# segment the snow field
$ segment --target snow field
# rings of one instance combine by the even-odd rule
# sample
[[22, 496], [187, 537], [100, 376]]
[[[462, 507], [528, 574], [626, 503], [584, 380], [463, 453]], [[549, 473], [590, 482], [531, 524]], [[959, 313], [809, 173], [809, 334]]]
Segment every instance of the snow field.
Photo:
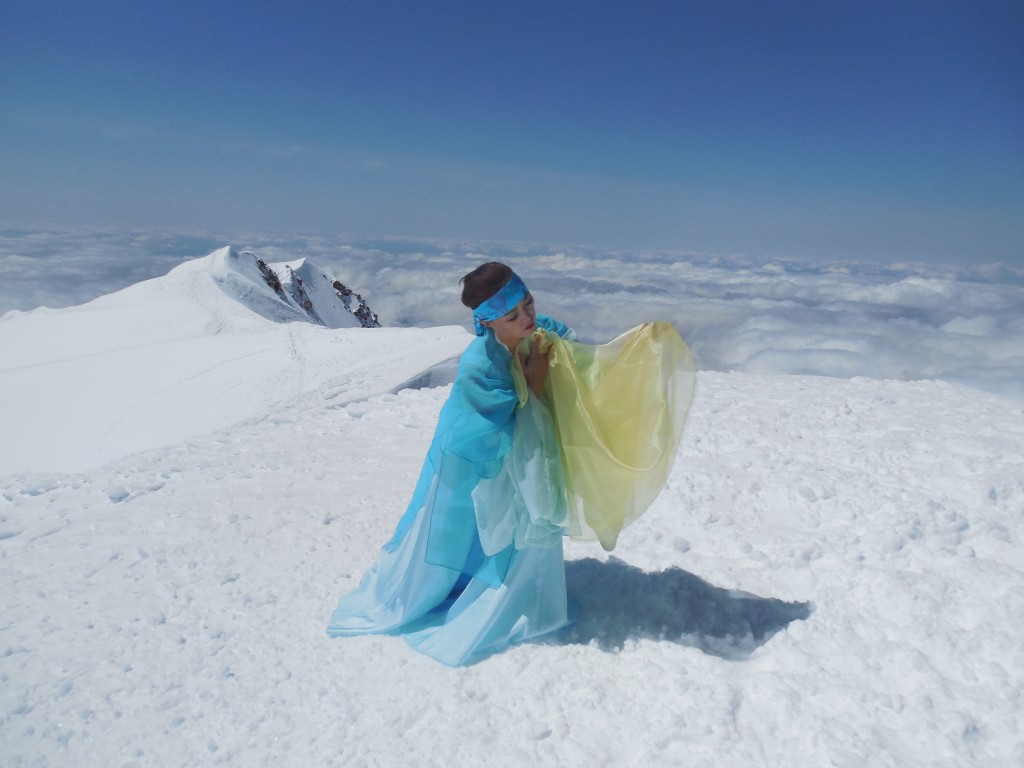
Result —
[[[19, 473], [0, 477], [0, 560], [5, 596], [0, 614], [0, 756], [13, 766], [371, 765], [734, 766], [765, 765], [901, 766], [1022, 764], [1024, 577], [1019, 557], [1024, 506], [1024, 416], [1018, 403], [952, 385], [702, 373], [683, 448], [667, 488], [646, 516], [625, 532], [612, 558], [588, 542], [567, 545], [567, 578], [580, 610], [576, 626], [548, 643], [522, 646], [467, 669], [448, 670], [389, 636], [329, 640], [323, 629], [339, 595], [355, 584], [404, 511], [447, 387], [366, 396], [367, 380], [346, 371], [263, 414], [173, 446], [135, 453], [77, 474]], [[418, 331], [394, 331], [393, 356], [378, 368], [377, 393], [409, 377], [398, 351], [423, 345]], [[336, 374], [356, 360], [338, 353]]]

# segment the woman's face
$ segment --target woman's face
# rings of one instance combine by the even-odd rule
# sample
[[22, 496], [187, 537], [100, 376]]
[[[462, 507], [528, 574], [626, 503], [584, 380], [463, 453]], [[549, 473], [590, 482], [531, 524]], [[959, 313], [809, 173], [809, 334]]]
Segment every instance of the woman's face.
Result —
[[515, 349], [519, 342], [532, 334], [536, 327], [536, 313], [532, 294], [527, 293], [523, 300], [512, 310], [499, 318], [484, 324], [492, 327], [499, 340], [511, 349]]

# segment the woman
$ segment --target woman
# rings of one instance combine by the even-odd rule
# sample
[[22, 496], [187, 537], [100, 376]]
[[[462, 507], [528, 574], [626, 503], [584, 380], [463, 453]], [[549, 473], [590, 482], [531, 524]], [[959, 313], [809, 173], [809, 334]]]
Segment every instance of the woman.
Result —
[[372, 633], [400, 634], [414, 648], [454, 667], [469, 664], [512, 645], [550, 633], [567, 624], [562, 536], [598, 539], [611, 550], [619, 531], [653, 500], [671, 467], [693, 385], [688, 350], [669, 325], [644, 326], [602, 347], [579, 345], [570, 327], [535, 312], [533, 296], [508, 266], [492, 261], [463, 277], [462, 302], [472, 310], [477, 337], [465, 351], [412, 499], [393, 536], [355, 590], [341, 598], [327, 631], [332, 637]]

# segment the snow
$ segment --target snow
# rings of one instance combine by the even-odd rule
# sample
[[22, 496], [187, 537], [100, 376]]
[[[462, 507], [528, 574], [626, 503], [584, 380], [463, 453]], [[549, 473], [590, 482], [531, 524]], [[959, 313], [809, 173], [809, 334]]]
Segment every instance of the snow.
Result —
[[[85, 470], [130, 453], [165, 445], [246, 419], [260, 417], [288, 400], [312, 394], [338, 402], [386, 391], [444, 357], [459, 354], [471, 337], [457, 328], [424, 329], [411, 335], [392, 329], [374, 329], [374, 333], [327, 333], [296, 306], [281, 299], [263, 280], [253, 258], [227, 248], [175, 268], [165, 277], [146, 281], [75, 308], [8, 313], [0, 322], [0, 421], [11, 434], [25, 439], [5, 439], [0, 446], [0, 470]], [[326, 319], [340, 325], [342, 312], [358, 324], [335, 297], [335, 307], [318, 290], [316, 305]], [[339, 360], [344, 360], [345, 376], [331, 387], [327, 384], [339, 377]]]
[[[519, 647], [470, 668], [449, 670], [387, 636], [330, 640], [323, 629], [340, 593], [352, 587], [391, 532], [406, 503], [448, 388], [440, 385], [469, 336], [460, 329], [339, 329], [267, 321], [209, 282], [210, 264], [189, 268], [73, 309], [11, 315], [0, 324], [3, 452], [0, 464], [0, 763], [13, 766], [654, 765], [1015, 766], [1024, 762], [1024, 637], [1024, 574], [1019, 556], [1024, 518], [1024, 410], [1019, 402], [946, 383], [701, 372], [684, 445], [665, 491], [609, 557], [593, 544], [569, 543], [566, 576], [580, 610], [575, 628], [547, 643]], [[119, 424], [101, 441], [94, 432]]]

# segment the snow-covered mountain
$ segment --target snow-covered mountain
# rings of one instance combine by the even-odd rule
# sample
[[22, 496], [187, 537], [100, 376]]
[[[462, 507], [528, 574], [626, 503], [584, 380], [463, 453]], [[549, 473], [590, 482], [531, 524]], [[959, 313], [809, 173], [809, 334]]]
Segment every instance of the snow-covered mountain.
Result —
[[11, 312], [0, 319], [0, 419], [5, 437], [0, 443], [0, 471], [88, 469], [129, 453], [165, 445], [249, 418], [266, 417], [282, 403], [311, 392], [330, 398], [332, 382], [344, 381], [344, 398], [388, 391], [441, 359], [460, 353], [471, 337], [458, 327], [418, 331], [422, 348], [406, 350], [409, 335], [379, 325], [360, 297], [307, 261], [268, 265], [251, 253], [225, 248], [181, 265], [162, 277], [145, 281], [77, 307]]
[[[216, 252], [207, 258], [214, 262], [222, 262], [229, 266], [226, 274], [236, 274], [255, 282], [259, 282], [251, 267], [255, 264], [260, 280], [274, 291], [276, 298], [300, 317], [330, 328], [354, 327], [375, 328], [381, 327], [378, 317], [367, 305], [363, 297], [339, 281], [330, 277], [309, 259], [301, 259], [291, 262], [268, 264], [251, 252], [245, 251], [238, 253], [231, 249]], [[276, 312], [264, 302], [266, 297], [257, 297], [235, 281], [221, 277], [221, 283], [243, 302], [252, 302], [251, 307], [262, 315], [261, 309], [267, 309], [271, 320], [280, 317], [280, 307]]]
[[173, 283], [180, 272], [204, 275], [223, 290], [225, 294], [264, 318], [278, 322], [305, 321], [331, 328], [357, 327], [374, 328], [381, 327], [377, 316], [367, 305], [363, 298], [341, 282], [329, 276], [308, 258], [279, 263], [268, 263], [250, 251], [237, 251], [229, 246], [177, 267], [166, 277]]
[[309, 321], [229, 250], [76, 308], [7, 314], [0, 326], [0, 763], [14, 766], [375, 766], [410, 765], [595, 766], [1012, 766], [1024, 762], [1024, 570], [1020, 556], [1024, 527], [1024, 412], [1018, 402], [946, 383], [702, 372], [680, 455], [664, 491], [646, 515], [625, 531], [614, 554], [574, 541], [567, 546], [566, 580], [580, 610], [575, 627], [546, 643], [519, 647], [466, 670], [442, 667], [392, 637], [326, 638], [325, 626], [340, 593], [353, 587], [403, 512], [447, 391], [452, 360], [471, 339], [463, 329], [328, 328]]

